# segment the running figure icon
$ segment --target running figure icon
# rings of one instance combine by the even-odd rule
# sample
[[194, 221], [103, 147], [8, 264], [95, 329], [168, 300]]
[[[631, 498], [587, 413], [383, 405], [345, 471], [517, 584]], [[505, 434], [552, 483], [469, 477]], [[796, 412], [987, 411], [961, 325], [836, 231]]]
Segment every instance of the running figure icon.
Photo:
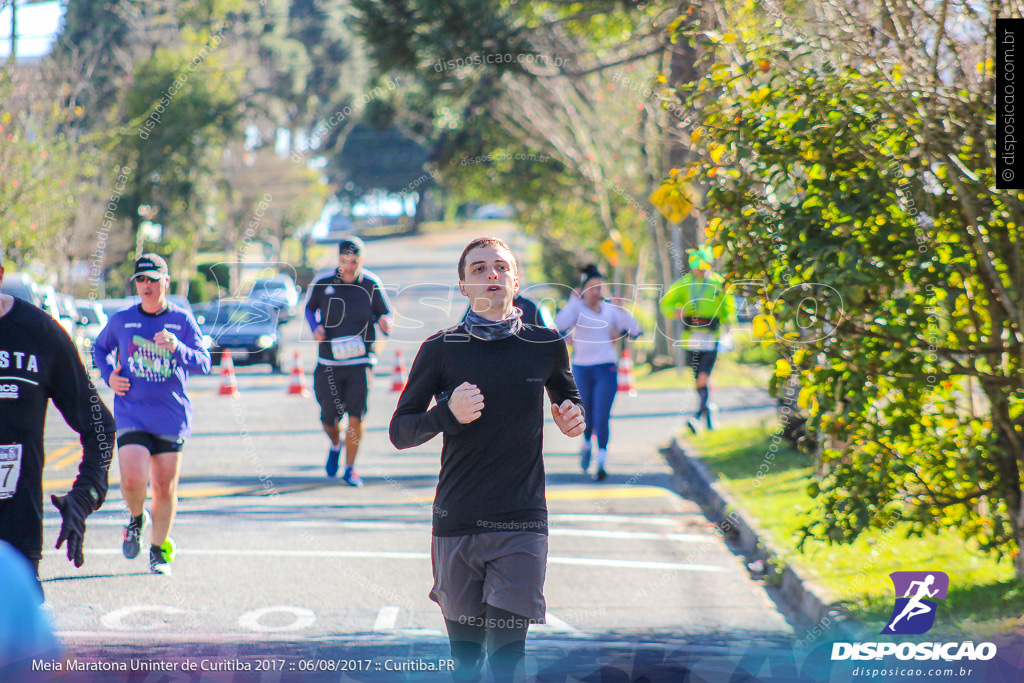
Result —
[[935, 610], [934, 605], [922, 602], [924, 597], [933, 598], [939, 593], [939, 589], [929, 590], [936, 580], [934, 574], [928, 574], [924, 580], [910, 582], [906, 594], [913, 593], [916, 589], [916, 593], [911, 596], [901, 612], [887, 627], [889, 631], [895, 632], [895, 624], [905, 617], [908, 621], [916, 616], [929, 613]]

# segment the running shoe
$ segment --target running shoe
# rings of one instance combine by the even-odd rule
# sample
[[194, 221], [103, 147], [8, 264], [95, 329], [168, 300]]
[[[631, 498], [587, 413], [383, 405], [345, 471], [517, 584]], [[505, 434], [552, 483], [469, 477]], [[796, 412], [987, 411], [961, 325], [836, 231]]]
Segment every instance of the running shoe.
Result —
[[583, 473], [587, 473], [591, 460], [591, 447], [589, 443], [587, 443], [580, 449], [580, 467]]
[[336, 476], [339, 468], [339, 461], [341, 449], [340, 443], [337, 448], [331, 447], [329, 450], [325, 466], [325, 469], [327, 476], [332, 478]]
[[175, 546], [172, 539], [168, 537], [161, 546], [151, 545], [150, 550], [150, 567], [151, 573], [163, 575], [171, 575], [172, 572], [170, 564], [173, 559], [175, 551]]
[[596, 472], [594, 479], [597, 482], [601, 482], [607, 477], [607, 473], [603, 467], [599, 467]]
[[352, 466], [347, 466], [341, 479], [350, 486], [355, 487], [361, 487], [364, 483]]
[[697, 433], [697, 420], [693, 417], [689, 417], [686, 422], [686, 425], [695, 436]]
[[123, 538], [122, 551], [125, 558], [130, 559], [134, 559], [139, 555], [141, 548], [141, 538], [150, 521], [150, 515], [148, 511], [144, 509], [143, 513], [138, 519], [131, 517], [129, 523], [123, 528]]

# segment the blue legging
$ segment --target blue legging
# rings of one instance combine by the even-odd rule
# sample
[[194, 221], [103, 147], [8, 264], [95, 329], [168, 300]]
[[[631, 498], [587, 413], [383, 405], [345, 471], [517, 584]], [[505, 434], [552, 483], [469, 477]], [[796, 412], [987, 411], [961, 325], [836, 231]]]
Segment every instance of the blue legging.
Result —
[[610, 415], [617, 389], [617, 368], [615, 362], [595, 365], [574, 365], [573, 372], [586, 412], [585, 440], [589, 443], [592, 435], [596, 433], [599, 449], [607, 449], [609, 438], [609, 429]]

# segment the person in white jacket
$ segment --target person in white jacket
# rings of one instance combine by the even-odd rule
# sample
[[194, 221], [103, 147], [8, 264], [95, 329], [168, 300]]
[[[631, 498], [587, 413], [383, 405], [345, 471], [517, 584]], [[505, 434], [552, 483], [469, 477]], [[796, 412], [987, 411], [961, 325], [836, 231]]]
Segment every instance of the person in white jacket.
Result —
[[610, 414], [618, 387], [616, 341], [626, 335], [634, 339], [643, 333], [638, 322], [626, 309], [611, 303], [604, 298], [606, 280], [595, 265], [588, 265], [583, 270], [579, 297], [573, 296], [565, 307], [556, 316], [556, 329], [564, 335], [573, 334], [573, 372], [587, 414], [587, 425], [580, 453], [580, 467], [584, 473], [588, 473], [592, 455], [592, 438], [597, 440], [595, 481], [603, 481], [606, 477], [607, 450], [610, 434]]

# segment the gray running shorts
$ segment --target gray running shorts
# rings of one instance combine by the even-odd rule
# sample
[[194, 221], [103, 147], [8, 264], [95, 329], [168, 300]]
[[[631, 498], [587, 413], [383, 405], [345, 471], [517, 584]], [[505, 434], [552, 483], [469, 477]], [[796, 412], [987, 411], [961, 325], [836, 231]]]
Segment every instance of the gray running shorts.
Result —
[[546, 605], [543, 594], [548, 550], [548, 535], [531, 532], [511, 531], [447, 537], [433, 536], [431, 550], [434, 584], [429, 597], [440, 605], [444, 618], [455, 621], [476, 620], [484, 615], [487, 604], [526, 617], [535, 623], [545, 623]]

